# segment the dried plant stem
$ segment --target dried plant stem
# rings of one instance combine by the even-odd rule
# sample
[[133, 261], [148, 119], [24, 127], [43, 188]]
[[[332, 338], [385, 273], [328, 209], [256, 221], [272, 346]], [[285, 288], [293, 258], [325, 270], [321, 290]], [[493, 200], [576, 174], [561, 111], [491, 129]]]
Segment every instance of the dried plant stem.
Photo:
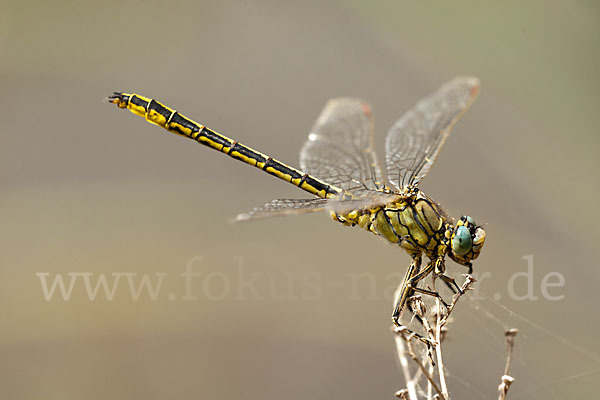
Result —
[[501, 382], [498, 387], [499, 395], [499, 400], [505, 400], [509, 389], [511, 385], [514, 381], [513, 377], [509, 375], [509, 371], [512, 359], [512, 355], [514, 347], [514, 339], [518, 332], [518, 329], [510, 329], [505, 332], [506, 343], [507, 349], [507, 358], [503, 374], [501, 378]]
[[[459, 293], [454, 295], [450, 304], [446, 306], [441, 299], [437, 297], [435, 310], [428, 312], [422, 300], [420, 295], [412, 296], [410, 300], [415, 318], [419, 320], [425, 333], [421, 335], [412, 331], [406, 327], [394, 327], [397, 354], [407, 387], [397, 392], [396, 397], [406, 400], [419, 400], [418, 395], [425, 396], [429, 400], [451, 400], [446, 379], [446, 371], [444, 367], [442, 345], [447, 329], [446, 325], [450, 320], [450, 316], [461, 296], [468, 291], [476, 280], [471, 275], [467, 275]], [[514, 328], [505, 332], [507, 351], [507, 357], [500, 385], [498, 386], [499, 400], [505, 400], [510, 386], [514, 381], [513, 377], [509, 375], [514, 345], [514, 339], [518, 331]], [[414, 346], [426, 346], [426, 351], [416, 352]], [[426, 380], [426, 390], [419, 383], [424, 376]], [[427, 289], [436, 293], [434, 280], [433, 287]], [[438, 375], [436, 380], [435, 373], [436, 369]], [[408, 360], [412, 358], [412, 364]]]
[[428, 382], [438, 394], [444, 398], [446, 398], [443, 393], [443, 387], [442, 391], [433, 378], [431, 371], [427, 370], [421, 361], [414, 352], [412, 340], [407, 342], [408, 352], [409, 355], [417, 365], [422, 373], [427, 378]]
[[399, 361], [404, 377], [406, 384], [406, 392], [400, 391], [396, 393], [396, 397], [401, 398], [406, 398], [412, 400], [418, 400], [416, 392], [416, 386], [414, 378], [411, 373], [408, 360], [406, 356], [407, 352], [405, 348], [405, 343], [401, 335], [395, 335], [396, 348]]
[[[436, 354], [440, 384], [444, 399], [450, 399], [445, 377], [445, 370], [443, 362], [442, 350], [441, 346], [442, 340], [442, 329], [447, 324], [449, 317], [462, 295], [460, 292], [454, 295], [451, 303], [446, 311], [445, 315], [441, 314], [442, 306], [439, 298], [436, 299], [437, 305], [437, 317], [435, 333], [435, 341], [438, 345], [436, 346]], [[475, 280], [472, 276], [468, 275], [467, 276], [462, 288], [461, 287], [463, 294], [470, 289]]]
[[[435, 346], [438, 371], [439, 379], [442, 393], [441, 395], [443, 399], [450, 399], [449, 394], [446, 382], [445, 375], [445, 371], [443, 361], [442, 352], [441, 329], [446, 320], [442, 320], [440, 299], [438, 297], [437, 302], [437, 320], [440, 323], [436, 323], [435, 336], [435, 342], [438, 344]], [[451, 311], [449, 308], [448, 313]]]
[[[413, 296], [413, 310], [421, 322], [428, 337], [420, 336], [406, 328], [395, 328], [395, 339], [398, 356], [407, 388], [396, 393], [396, 397], [413, 400], [418, 400], [417, 394], [418, 382], [423, 375], [427, 380], [427, 399], [436, 399], [450, 400], [449, 392], [446, 383], [441, 344], [443, 340], [445, 326], [448, 322], [451, 313], [460, 297], [469, 290], [475, 279], [468, 274], [459, 294], [454, 295], [451, 303], [447, 308], [443, 307], [441, 300], [437, 299], [436, 311], [428, 318], [424, 305], [419, 296]], [[417, 344], [427, 345], [427, 351], [420, 358], [413, 348], [414, 339], [418, 339]], [[406, 354], [410, 357], [418, 368], [413, 376]], [[434, 377], [436, 363], [438, 372], [438, 382]], [[435, 352], [435, 363], [432, 352], [432, 348]]]
[[[433, 398], [433, 386], [428, 380], [427, 397], [429, 399]], [[428, 372], [429, 376], [433, 376], [435, 372], [435, 366], [434, 364], [430, 362], [429, 364], [429, 368]]]

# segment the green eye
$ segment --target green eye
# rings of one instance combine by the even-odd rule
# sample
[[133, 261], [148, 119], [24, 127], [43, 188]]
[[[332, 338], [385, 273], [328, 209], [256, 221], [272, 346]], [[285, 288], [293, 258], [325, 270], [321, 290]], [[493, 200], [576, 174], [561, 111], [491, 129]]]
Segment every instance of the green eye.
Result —
[[466, 216], [466, 217], [467, 223], [468, 221], [471, 225], [475, 225], [475, 223], [472, 217], [468, 216]]
[[469, 229], [464, 226], [459, 226], [456, 230], [454, 236], [452, 240], [452, 249], [455, 254], [462, 256], [466, 254], [471, 250], [472, 246], [472, 240]]

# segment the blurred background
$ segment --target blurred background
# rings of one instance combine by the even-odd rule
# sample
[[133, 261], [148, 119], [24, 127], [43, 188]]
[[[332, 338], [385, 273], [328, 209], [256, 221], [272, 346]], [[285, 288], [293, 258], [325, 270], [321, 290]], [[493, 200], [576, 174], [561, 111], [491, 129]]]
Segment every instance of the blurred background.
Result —
[[[549, 399], [596, 397], [600, 377], [597, 248], [599, 81], [599, 6], [593, 1], [468, 2], [348, 1], [104, 1], [6, 2], [0, 6], [1, 91], [0, 204], [0, 397], [16, 399], [313, 398], [390, 398], [403, 384], [389, 327], [393, 292], [410, 261], [404, 251], [357, 229], [344, 228], [321, 213], [235, 225], [228, 220], [274, 198], [306, 197], [303, 192], [241, 163], [159, 129], [102, 101], [116, 89], [156, 98], [201, 123], [291, 165], [298, 166], [298, 152], [327, 98], [358, 95], [373, 104], [380, 161], [386, 129], [418, 100], [457, 75], [476, 75], [482, 82], [481, 96], [456, 127], [422, 188], [455, 217], [467, 213], [486, 226], [487, 242], [475, 266], [480, 285], [458, 307], [445, 350], [450, 391], [455, 398], [494, 399], [505, 359], [503, 330], [519, 328], [509, 398]], [[449, 261], [449, 272], [458, 277], [466, 270]]]

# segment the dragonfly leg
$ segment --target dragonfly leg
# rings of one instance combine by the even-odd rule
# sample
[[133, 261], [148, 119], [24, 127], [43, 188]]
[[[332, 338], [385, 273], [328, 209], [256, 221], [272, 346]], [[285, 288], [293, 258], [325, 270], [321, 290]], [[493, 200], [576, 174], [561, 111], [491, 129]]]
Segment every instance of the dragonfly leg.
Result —
[[447, 309], [448, 305], [444, 300], [438, 292], [417, 287], [418, 282], [434, 271], [434, 267], [436, 263], [432, 261], [427, 264], [425, 268], [424, 268], [416, 274], [410, 279], [408, 284], [412, 291], [417, 292], [438, 298]]
[[416, 289], [416, 283], [429, 273], [431, 272], [431, 268], [422, 276], [423, 271], [420, 270], [421, 260], [421, 254], [414, 254], [413, 259], [402, 282], [399, 287], [399, 293], [394, 307], [394, 311], [392, 317], [392, 321], [395, 327], [395, 332], [399, 334], [405, 334], [415, 337], [422, 342], [429, 348], [432, 345], [431, 340], [417, 333], [400, 323], [400, 316], [405, 305], [411, 310], [417, 319], [422, 323], [421, 317], [414, 313], [412, 306], [408, 301], [415, 291], [420, 291], [420, 289]]
[[[422, 269], [420, 269], [421, 257], [420, 254], [413, 257], [413, 260], [401, 285], [400, 293], [398, 297], [394, 308], [394, 312], [392, 316], [392, 320], [395, 326], [400, 327], [401, 325], [399, 321], [401, 313], [409, 297], [416, 292], [428, 295], [439, 299], [446, 308], [448, 305], [438, 292], [421, 288], [418, 287], [418, 283], [432, 272], [439, 272], [442, 276], [444, 271], [443, 260], [438, 259], [430, 262]], [[443, 278], [444, 282], [447, 281]], [[449, 279], [453, 278], [447, 277]]]
[[393, 324], [397, 327], [401, 326], [399, 319], [402, 311], [407, 302], [408, 298], [413, 295], [414, 292], [410, 286], [410, 282], [413, 277], [414, 276], [419, 273], [421, 262], [421, 254], [419, 253], [413, 255], [413, 260], [410, 265], [403, 280], [400, 284], [398, 294], [394, 308], [392, 319]]
[[468, 268], [468, 272], [467, 272], [470, 276], [473, 272], [473, 267], [472, 263], [469, 262], [466, 266]]
[[435, 278], [439, 277], [454, 294], [460, 293], [462, 296], [464, 293], [463, 291], [457, 283], [455, 279], [445, 274], [445, 264], [443, 258], [439, 258], [434, 261], [435, 266], [434, 270], [434, 274]]
[[462, 296], [464, 293], [463, 291], [457, 283], [455, 279], [444, 274], [438, 274], [440, 275], [436, 275], [436, 277], [439, 277], [453, 293], [454, 294], [460, 293]]

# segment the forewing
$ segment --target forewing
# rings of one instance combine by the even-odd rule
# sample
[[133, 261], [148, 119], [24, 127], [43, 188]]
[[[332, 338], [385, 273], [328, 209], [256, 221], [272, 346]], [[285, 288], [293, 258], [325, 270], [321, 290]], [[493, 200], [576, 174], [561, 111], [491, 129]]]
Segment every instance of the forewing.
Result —
[[300, 161], [301, 167], [305, 172], [340, 188], [351, 192], [360, 194], [371, 190], [376, 190], [382, 187], [381, 173], [376, 158], [373, 142], [373, 124], [370, 107], [367, 103], [359, 99], [347, 98], [330, 99], [312, 129], [300, 153]]
[[373, 207], [382, 206], [388, 202], [395, 199], [396, 195], [379, 192], [372, 192], [363, 198], [347, 200], [329, 199], [314, 198], [312, 199], [276, 199], [271, 201], [263, 206], [258, 207], [247, 213], [240, 214], [235, 218], [234, 222], [242, 222], [251, 221], [264, 218], [289, 215], [296, 215], [321, 211], [326, 210], [340, 213], [347, 212], [358, 209], [364, 209]]
[[459, 77], [445, 84], [436, 92], [422, 100], [395, 123], [388, 133], [386, 140], [386, 153], [387, 175], [390, 182], [400, 188], [416, 185], [426, 176], [437, 157], [446, 139], [455, 123], [474, 101], [479, 90], [479, 79], [472, 77]]
[[320, 211], [324, 209], [326, 205], [330, 200], [328, 199], [314, 198], [312, 199], [276, 199], [269, 202], [263, 206], [254, 208], [253, 210], [247, 213], [240, 214], [235, 218], [235, 222], [245, 222], [269, 217], [278, 216], [300, 214]]

